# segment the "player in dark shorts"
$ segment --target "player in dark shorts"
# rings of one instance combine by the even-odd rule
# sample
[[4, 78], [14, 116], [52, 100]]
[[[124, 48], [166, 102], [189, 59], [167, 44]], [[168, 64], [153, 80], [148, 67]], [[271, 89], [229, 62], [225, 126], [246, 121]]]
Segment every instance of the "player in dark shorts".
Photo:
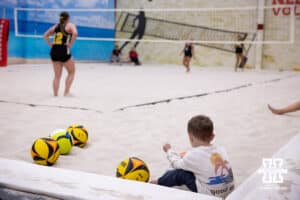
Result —
[[[241, 44], [236, 44], [235, 47], [236, 60], [235, 71], [237, 71], [237, 70], [241, 65], [242, 60], [243, 62], [244, 57], [243, 53], [245, 48], [243, 43], [239, 43]], [[238, 39], [238, 41], [242, 41], [243, 40], [241, 36], [239, 34]]]
[[184, 48], [181, 53], [182, 54], [183, 52], [184, 56], [183, 59], [183, 64], [186, 69], [186, 72], [189, 72], [190, 70], [190, 63], [191, 59], [194, 55], [194, 45], [191, 43], [186, 43]]
[[[47, 43], [51, 48], [50, 54], [53, 65], [54, 73], [53, 88], [54, 96], [58, 96], [58, 92], [63, 69], [64, 66], [68, 73], [66, 80], [65, 87], [64, 96], [68, 96], [70, 93], [70, 88], [72, 84], [74, 78], [75, 72], [75, 65], [73, 60], [71, 57], [70, 49], [74, 43], [77, 37], [77, 30], [75, 25], [69, 22], [69, 14], [66, 12], [61, 12], [59, 20], [59, 24], [53, 26], [45, 32], [44, 37]], [[54, 39], [53, 43], [49, 40], [50, 35], [54, 35]]]

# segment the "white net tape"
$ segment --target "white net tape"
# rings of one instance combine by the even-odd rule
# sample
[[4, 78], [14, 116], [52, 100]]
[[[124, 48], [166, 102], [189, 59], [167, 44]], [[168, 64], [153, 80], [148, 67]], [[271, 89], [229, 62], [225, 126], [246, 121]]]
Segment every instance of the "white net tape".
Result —
[[[275, 16], [273, 21], [265, 25], [265, 33], [267, 40], [261, 41], [256, 41], [257, 23], [258, 12], [261, 11], [256, 7], [244, 7], [240, 8], [193, 8], [171, 9], [67, 9], [49, 9], [15, 8], [15, 28], [16, 36], [25, 37], [42, 37], [42, 33], [47, 29], [46, 24], [53, 24], [57, 23], [57, 17], [61, 11], [66, 11], [70, 13], [72, 21], [79, 27], [85, 27], [87, 23], [95, 29], [100, 28], [105, 28], [115, 32], [114, 37], [104, 36], [100, 33], [88, 31], [79, 32], [79, 40], [104, 41], [130, 41], [168, 43], [183, 43], [193, 41], [194, 43], [221, 49], [225, 51], [233, 51], [233, 45], [238, 42], [238, 36], [240, 36], [245, 44], [275, 44], [290, 43], [294, 41], [295, 17], [292, 13], [290, 16]], [[23, 21], [24, 17], [32, 19], [37, 21], [36, 26], [31, 24], [31, 32], [26, 32]], [[281, 6], [270, 6], [262, 8], [266, 16], [273, 15], [273, 9]], [[53, 21], [48, 21], [44, 25], [41, 22], [45, 16], [52, 16]], [[114, 24], [105, 19], [114, 17]]]

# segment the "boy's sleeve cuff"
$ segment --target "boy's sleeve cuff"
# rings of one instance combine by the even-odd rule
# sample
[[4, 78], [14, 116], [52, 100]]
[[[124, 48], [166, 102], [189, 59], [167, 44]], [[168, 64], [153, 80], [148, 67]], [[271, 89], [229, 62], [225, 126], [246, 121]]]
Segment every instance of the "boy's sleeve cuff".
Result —
[[165, 153], [169, 156], [171, 156], [175, 154], [176, 156], [177, 153], [171, 149], [170, 149]]

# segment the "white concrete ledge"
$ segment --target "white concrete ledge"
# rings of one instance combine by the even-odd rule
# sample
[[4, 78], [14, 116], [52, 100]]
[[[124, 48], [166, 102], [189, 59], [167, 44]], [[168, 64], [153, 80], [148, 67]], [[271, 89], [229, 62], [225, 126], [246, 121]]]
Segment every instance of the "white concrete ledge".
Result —
[[221, 200], [218, 198], [212, 197], [195, 193], [144, 183], [123, 180], [112, 177], [103, 176], [95, 174], [68, 170], [51, 167], [46, 167], [14, 160], [0, 159], [0, 186], [26, 192], [34, 193], [44, 195], [55, 198], [67, 200], [77, 200], [86, 199], [91, 200], [95, 199], [100, 200], [179, 200]]
[[277, 184], [264, 184], [262, 180], [262, 175], [258, 170], [239, 186], [233, 193], [228, 196], [226, 200], [237, 200], [241, 199], [246, 200], [263, 200], [267, 199], [274, 200], [279, 200], [283, 199], [292, 200], [300, 200], [300, 133], [293, 138], [283, 147], [276, 153], [274, 154], [273, 158], [279, 158], [284, 160], [283, 167], [288, 170], [287, 174], [282, 174], [284, 180], [283, 183]]

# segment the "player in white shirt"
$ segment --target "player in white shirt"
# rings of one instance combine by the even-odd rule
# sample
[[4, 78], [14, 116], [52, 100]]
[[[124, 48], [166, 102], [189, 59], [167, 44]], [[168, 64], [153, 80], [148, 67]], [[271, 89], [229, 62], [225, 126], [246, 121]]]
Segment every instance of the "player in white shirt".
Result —
[[162, 149], [167, 153], [167, 157], [170, 162], [173, 169], [167, 172], [156, 181], [152, 181], [152, 183], [169, 187], [185, 185], [191, 191], [215, 196], [225, 198], [234, 188], [234, 184], [233, 173], [230, 164], [229, 165], [227, 154], [224, 148], [211, 144], [214, 137], [213, 128], [213, 122], [208, 117], [201, 115], [192, 118], [188, 123], [188, 133], [192, 149], [187, 151], [185, 155], [180, 155], [173, 151], [170, 144], [165, 144]]

